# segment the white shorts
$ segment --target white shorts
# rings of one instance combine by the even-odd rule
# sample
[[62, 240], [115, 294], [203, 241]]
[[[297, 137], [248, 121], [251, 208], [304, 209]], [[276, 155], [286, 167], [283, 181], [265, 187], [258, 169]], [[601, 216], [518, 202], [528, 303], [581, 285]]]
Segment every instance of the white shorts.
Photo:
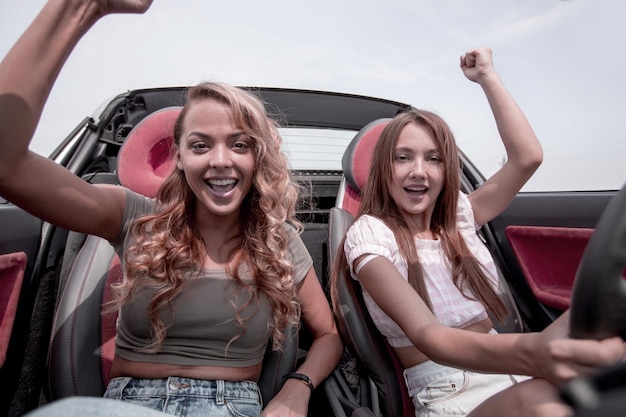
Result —
[[530, 378], [531, 377], [500, 374], [483, 374], [461, 370], [441, 365], [431, 361], [428, 361], [404, 370], [404, 378], [411, 398], [415, 407], [415, 413], [416, 417], [466, 416], [477, 406], [491, 396], [517, 383]]

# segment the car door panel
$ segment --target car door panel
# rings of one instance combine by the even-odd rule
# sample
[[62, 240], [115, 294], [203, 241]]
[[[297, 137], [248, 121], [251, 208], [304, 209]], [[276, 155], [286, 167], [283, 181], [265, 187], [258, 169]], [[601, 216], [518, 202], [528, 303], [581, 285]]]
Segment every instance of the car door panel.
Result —
[[36, 295], [37, 286], [32, 283], [31, 276], [38, 258], [38, 250], [40, 245], [42, 226], [42, 221], [0, 198], [0, 360], [0, 389], [3, 393], [0, 397], [0, 415], [6, 410], [18, 377], [26, 346], [30, 320], [32, 315], [32, 304]]
[[0, 257], [0, 368], [2, 368], [7, 356], [7, 352], [13, 328], [26, 265], [27, 258], [25, 252], [14, 252], [16, 253], [1, 254]]
[[520, 193], [505, 212], [491, 222], [488, 227], [495, 237], [499, 256], [507, 271], [506, 276], [522, 313], [531, 330], [539, 330], [544, 327], [569, 306], [571, 290], [577, 268], [587, 243], [602, 212], [616, 191], [582, 192]]
[[28, 263], [27, 272], [31, 272], [37, 257], [41, 234], [42, 221], [11, 204], [7, 202], [3, 203], [0, 197], [0, 254], [4, 254], [16, 252], [23, 252], [27, 255]]
[[541, 303], [558, 310], [563, 311], [569, 308], [572, 288], [578, 265], [594, 229], [584, 228], [525, 226], [506, 226], [505, 233], [525, 278], [533, 293]]

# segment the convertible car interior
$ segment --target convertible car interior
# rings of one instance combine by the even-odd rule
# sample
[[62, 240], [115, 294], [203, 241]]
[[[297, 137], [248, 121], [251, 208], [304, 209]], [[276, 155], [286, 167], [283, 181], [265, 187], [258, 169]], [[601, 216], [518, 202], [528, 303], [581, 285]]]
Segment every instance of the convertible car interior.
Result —
[[[43, 222], [0, 198], [0, 393], [0, 415], [17, 416], [48, 402], [74, 395], [101, 396], [108, 381], [113, 356], [116, 314], [102, 307], [111, 297], [110, 284], [121, 278], [120, 261], [107, 241], [57, 228]], [[626, 190], [605, 192], [521, 193], [503, 214], [478, 232], [496, 260], [502, 284], [500, 293], [510, 312], [506, 320], [495, 324], [500, 332], [539, 331], [567, 308], [575, 309], [582, 334], [590, 335], [598, 328], [597, 320], [626, 324], [624, 279], [626, 222]], [[339, 245], [359, 206], [361, 189], [367, 177], [374, 144], [388, 120], [411, 105], [375, 98], [326, 92], [269, 88], [251, 88], [266, 104], [269, 113], [278, 116], [294, 178], [306, 188], [310, 202], [299, 209], [298, 216], [304, 227], [302, 238], [314, 260], [314, 266], [324, 289], [329, 290], [329, 271]], [[172, 167], [171, 127], [184, 101], [185, 87], [127, 91], [105, 104], [99, 113], [84, 119], [49, 157], [90, 183], [119, 184], [152, 198]], [[309, 416], [374, 416], [387, 417], [414, 416], [413, 406], [406, 392], [399, 362], [367, 313], [358, 283], [349, 277], [340, 277], [336, 294], [336, 321], [347, 349], [338, 367], [315, 392], [309, 408]], [[265, 404], [279, 390], [283, 379], [306, 355], [312, 339], [304, 327], [291, 330], [284, 351], [266, 353], [260, 384]], [[586, 416], [600, 406], [584, 401], [580, 390], [597, 396], [624, 394], [625, 369], [614, 369], [563, 388], [563, 395]], [[480, 186], [485, 178], [462, 151], [462, 191], [468, 192]], [[607, 291], [592, 296], [593, 278], [578, 278], [591, 246], [597, 253], [583, 267], [604, 271]], [[606, 208], [611, 216], [602, 230], [600, 220]], [[609, 257], [605, 244], [619, 249]], [[605, 332], [626, 332], [604, 325]]]

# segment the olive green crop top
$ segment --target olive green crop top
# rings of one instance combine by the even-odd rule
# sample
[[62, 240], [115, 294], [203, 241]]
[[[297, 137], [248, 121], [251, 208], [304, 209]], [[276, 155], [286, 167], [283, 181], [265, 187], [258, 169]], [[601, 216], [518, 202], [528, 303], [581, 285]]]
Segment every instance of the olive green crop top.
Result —
[[[270, 321], [272, 312], [269, 302], [263, 294], [259, 295], [258, 302], [247, 306], [239, 315], [244, 319], [245, 333], [235, 319], [235, 312], [250, 299], [250, 294], [227, 275], [226, 270], [205, 269], [201, 275], [186, 282], [184, 290], [172, 301], [173, 323], [168, 329], [162, 346], [156, 353], [146, 353], [139, 350], [151, 342], [150, 323], [147, 312], [147, 306], [153, 295], [153, 288], [144, 288], [136, 292], [131, 299], [120, 308], [117, 325], [116, 354], [124, 359], [141, 362], [152, 362], [179, 365], [245, 367], [259, 364], [263, 359], [271, 334]], [[132, 244], [128, 231], [135, 218], [155, 211], [155, 201], [127, 190], [127, 200], [122, 225], [116, 237], [111, 243], [122, 261], [125, 250]], [[312, 260], [301, 238], [294, 231], [288, 253], [295, 268], [294, 281], [299, 284], [312, 266]], [[252, 279], [247, 268], [243, 266], [240, 271], [242, 280]], [[171, 317], [170, 311], [163, 311], [163, 320], [169, 324]]]

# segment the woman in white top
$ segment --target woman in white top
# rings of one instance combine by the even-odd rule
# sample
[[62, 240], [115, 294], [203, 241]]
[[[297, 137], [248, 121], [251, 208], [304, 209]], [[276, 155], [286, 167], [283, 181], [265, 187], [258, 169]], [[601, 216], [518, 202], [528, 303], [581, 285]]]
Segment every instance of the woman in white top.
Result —
[[541, 333], [515, 334], [496, 334], [487, 311], [501, 318], [507, 311], [497, 294], [497, 273], [491, 256], [476, 234], [478, 228], [501, 213], [542, 162], [542, 149], [530, 125], [494, 70], [490, 48], [478, 48], [461, 56], [461, 67], [466, 77], [482, 87], [490, 104], [507, 153], [507, 163], [479, 188], [468, 195], [461, 193], [458, 151], [451, 130], [441, 118], [430, 112], [414, 110], [396, 116], [383, 131], [374, 151], [371, 168], [355, 223], [348, 232], [333, 272], [344, 271], [360, 281], [368, 309], [377, 326], [393, 348], [404, 368], [405, 379], [418, 416], [468, 415], [475, 416], [545, 415], [550, 417], [571, 415], [571, 410], [559, 400], [556, 385], [600, 365], [615, 363], [624, 357], [624, 344], [620, 338], [597, 341], [567, 339], [567, 313]]

